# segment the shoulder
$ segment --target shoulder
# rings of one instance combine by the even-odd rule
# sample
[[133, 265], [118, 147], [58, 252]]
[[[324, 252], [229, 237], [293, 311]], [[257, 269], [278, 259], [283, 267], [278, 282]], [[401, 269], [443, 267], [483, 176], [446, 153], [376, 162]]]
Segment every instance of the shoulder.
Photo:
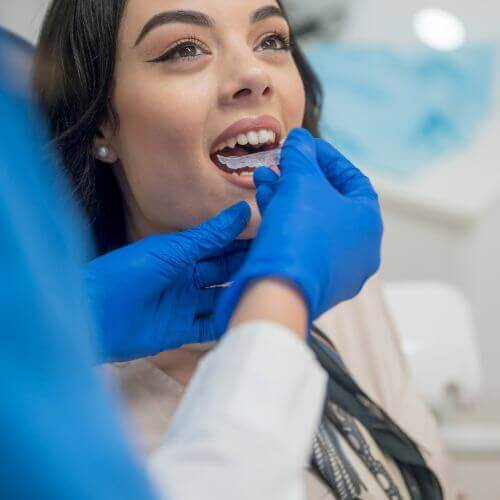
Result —
[[415, 385], [401, 347], [400, 337], [389, 315], [382, 292], [380, 280], [376, 277], [369, 281], [361, 293], [354, 299], [327, 312], [317, 323], [335, 345], [347, 368], [357, 382], [369, 396], [387, 412], [390, 417], [410, 435], [418, 445], [426, 458], [445, 483], [447, 460], [443, 445], [435, 419]]
[[388, 409], [392, 406], [393, 395], [399, 393], [402, 386], [409, 377], [409, 371], [401, 349], [400, 340], [387, 311], [378, 278], [375, 277], [367, 283], [364, 289], [355, 299], [341, 304], [328, 312], [320, 318], [317, 324], [336, 346], [351, 374], [363, 388], [377, 403]]

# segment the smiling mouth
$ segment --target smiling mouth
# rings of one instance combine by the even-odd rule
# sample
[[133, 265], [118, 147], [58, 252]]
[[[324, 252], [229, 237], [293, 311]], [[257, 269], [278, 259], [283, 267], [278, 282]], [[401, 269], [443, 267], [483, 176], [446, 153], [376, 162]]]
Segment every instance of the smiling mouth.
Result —
[[277, 169], [279, 161], [275, 155], [268, 153], [277, 150], [280, 137], [273, 131], [266, 129], [260, 129], [239, 135], [217, 146], [210, 156], [213, 163], [221, 170], [226, 173], [236, 176], [250, 177], [257, 168], [262, 166]]

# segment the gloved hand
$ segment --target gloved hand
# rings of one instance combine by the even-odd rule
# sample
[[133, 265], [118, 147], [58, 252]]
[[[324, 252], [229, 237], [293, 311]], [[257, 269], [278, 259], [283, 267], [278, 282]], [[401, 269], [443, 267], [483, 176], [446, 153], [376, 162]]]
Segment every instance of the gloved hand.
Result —
[[217, 340], [224, 332], [217, 329], [212, 312], [222, 289], [212, 287], [229, 282], [243, 262], [249, 243], [241, 241], [233, 242], [246, 226], [250, 218], [250, 207], [246, 202], [241, 202], [222, 212], [214, 218], [192, 229], [174, 234], [153, 236], [98, 258], [87, 265], [85, 271], [89, 299], [97, 324], [98, 335], [105, 361], [122, 361], [155, 354], [187, 344]]
[[302, 293], [308, 306], [311, 321], [339, 303], [357, 295], [368, 278], [378, 270], [380, 263], [380, 251], [383, 228], [377, 196], [369, 180], [334, 148], [322, 140], [316, 140], [304, 129], [295, 129], [289, 136], [283, 147], [280, 178], [267, 168], [258, 169], [254, 175], [257, 191], [256, 198], [263, 216], [261, 226], [243, 267], [237, 275], [234, 284], [223, 294], [217, 313], [221, 328], [225, 329], [243, 291], [249, 282], [257, 278], [272, 277], [282, 278], [294, 284]]

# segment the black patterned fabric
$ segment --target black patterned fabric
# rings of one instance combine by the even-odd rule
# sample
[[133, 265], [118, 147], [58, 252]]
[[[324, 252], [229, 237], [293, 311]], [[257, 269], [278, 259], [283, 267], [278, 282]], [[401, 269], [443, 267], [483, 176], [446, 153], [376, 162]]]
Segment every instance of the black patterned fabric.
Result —
[[342, 436], [370, 472], [390, 500], [402, 500], [401, 493], [390, 475], [381, 462], [375, 459], [366, 440], [359, 428], [358, 422], [363, 425], [382, 452], [393, 459], [401, 472], [412, 500], [440, 500], [444, 498], [440, 484], [434, 473], [428, 466], [414, 441], [379, 407], [364, 393], [347, 371], [336, 351], [330, 345], [330, 340], [314, 325], [311, 346], [318, 360], [329, 376], [327, 395], [321, 422], [315, 437], [311, 462], [312, 467], [330, 488], [335, 497], [341, 500], [352, 500], [362, 498], [366, 488], [345, 455], [339, 442], [339, 436]]

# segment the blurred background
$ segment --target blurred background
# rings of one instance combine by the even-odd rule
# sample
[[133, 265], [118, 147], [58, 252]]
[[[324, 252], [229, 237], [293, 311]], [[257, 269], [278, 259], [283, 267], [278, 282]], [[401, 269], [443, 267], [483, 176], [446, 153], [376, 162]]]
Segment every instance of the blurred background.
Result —
[[[496, 0], [409, 0], [284, 0], [304, 47], [323, 84], [326, 98], [321, 132], [370, 175], [379, 192], [386, 222], [382, 275], [391, 315], [401, 335], [403, 348], [420, 389], [435, 412], [452, 459], [452, 472], [466, 499], [500, 499], [500, 305], [500, 69], [498, 51], [500, 32], [500, 2]], [[0, 1], [0, 23], [35, 44], [48, 0]]]

